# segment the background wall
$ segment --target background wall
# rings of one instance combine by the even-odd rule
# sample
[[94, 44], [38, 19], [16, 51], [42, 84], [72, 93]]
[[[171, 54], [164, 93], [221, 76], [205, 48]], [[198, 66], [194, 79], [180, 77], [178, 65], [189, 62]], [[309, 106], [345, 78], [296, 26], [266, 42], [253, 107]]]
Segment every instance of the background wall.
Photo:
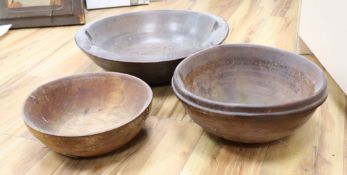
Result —
[[302, 0], [301, 9], [300, 25], [299, 30], [299, 35], [313, 53], [328, 71], [343, 90], [346, 95], [347, 93], [347, 19], [347, 0]]

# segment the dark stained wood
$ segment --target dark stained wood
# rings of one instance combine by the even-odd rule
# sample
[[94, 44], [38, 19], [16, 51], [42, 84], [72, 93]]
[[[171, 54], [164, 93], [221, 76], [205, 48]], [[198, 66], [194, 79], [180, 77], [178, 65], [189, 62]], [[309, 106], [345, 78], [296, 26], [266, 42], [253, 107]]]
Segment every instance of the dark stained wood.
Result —
[[273, 48], [258, 45], [244, 44], [231, 44], [219, 46], [202, 51], [189, 57], [180, 63], [175, 72], [172, 83], [174, 91], [183, 103], [187, 111], [194, 121], [211, 133], [229, 140], [250, 143], [272, 141], [287, 136], [309, 119], [317, 107], [321, 105], [327, 98], [327, 82], [322, 70], [313, 63], [298, 55], [285, 51]]
[[87, 25], [80, 29], [75, 38], [77, 45], [86, 53], [90, 56], [95, 63], [106, 70], [127, 73], [138, 77], [151, 84], [156, 84], [169, 83], [175, 68], [182, 59], [202, 49], [217, 45], [224, 41], [228, 33], [228, 24], [220, 17], [214, 15], [182, 10], [153, 10], [151, 11], [142, 11], [129, 13], [108, 17]]
[[152, 98], [152, 92], [149, 86], [139, 79], [128, 75], [116, 73], [94, 73], [68, 77], [51, 82], [40, 87], [29, 96], [24, 106], [24, 121], [34, 136], [40, 140], [54, 151], [70, 156], [87, 157], [92, 156], [96, 156], [107, 153], [122, 146], [136, 136], [141, 129], [144, 122], [149, 112], [149, 108]]

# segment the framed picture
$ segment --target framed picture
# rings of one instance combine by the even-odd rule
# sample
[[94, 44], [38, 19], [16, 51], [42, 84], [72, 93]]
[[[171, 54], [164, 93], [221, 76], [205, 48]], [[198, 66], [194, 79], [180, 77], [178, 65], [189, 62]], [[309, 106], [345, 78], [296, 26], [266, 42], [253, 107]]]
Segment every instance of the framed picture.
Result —
[[67, 25], [80, 24], [84, 24], [85, 21], [83, 5], [81, 0], [0, 0], [0, 24], [12, 24], [12, 28], [21, 28], [34, 27], [51, 26]]

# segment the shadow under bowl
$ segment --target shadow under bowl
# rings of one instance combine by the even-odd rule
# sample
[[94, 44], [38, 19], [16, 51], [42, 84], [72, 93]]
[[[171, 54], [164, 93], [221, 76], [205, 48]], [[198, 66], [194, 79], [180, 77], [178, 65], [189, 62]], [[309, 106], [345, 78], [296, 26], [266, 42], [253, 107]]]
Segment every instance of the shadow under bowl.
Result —
[[327, 97], [327, 83], [324, 74], [318, 66], [301, 56], [289, 52], [274, 48], [264, 46], [248, 44], [232, 44], [228, 45], [222, 45], [199, 52], [187, 58], [179, 64], [175, 71], [172, 81], [172, 86], [176, 95], [183, 103], [191, 118], [208, 132], [226, 139], [239, 142], [252, 143], [267, 142], [282, 138], [289, 135], [297, 128], [303, 124], [308, 120], [317, 107], [323, 103]]
[[158, 84], [169, 83], [175, 68], [182, 59], [196, 52], [206, 48], [220, 44], [224, 40], [228, 33], [228, 25], [222, 18], [213, 15], [190, 11], [178, 10], [153, 10], [149, 11], [143, 11], [127, 13], [102, 19], [84, 26], [78, 32], [75, 37], [76, 44], [82, 50], [98, 65], [106, 70], [127, 73], [138, 77], [150, 84]]
[[139, 79], [129, 75], [118, 73], [87, 73], [68, 77], [56, 80], [43, 85], [34, 90], [27, 99], [24, 105], [24, 121], [32, 134], [50, 148], [54, 151], [68, 156], [79, 157], [89, 157], [102, 155], [112, 151], [120, 147], [128, 142], [138, 134], [149, 112], [150, 105], [152, 100], [152, 93], [151, 89], [146, 83]]

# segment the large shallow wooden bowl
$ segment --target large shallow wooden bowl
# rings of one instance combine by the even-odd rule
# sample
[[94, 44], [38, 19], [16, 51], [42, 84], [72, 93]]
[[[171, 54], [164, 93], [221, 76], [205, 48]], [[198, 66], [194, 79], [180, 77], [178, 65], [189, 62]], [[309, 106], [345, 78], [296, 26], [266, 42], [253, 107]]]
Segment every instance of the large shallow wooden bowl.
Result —
[[84, 52], [88, 54], [93, 61], [101, 67], [107, 70], [126, 73], [134, 75], [142, 79], [151, 84], [169, 83], [175, 68], [182, 59], [196, 52], [206, 48], [220, 44], [224, 40], [228, 33], [228, 25], [222, 18], [212, 15], [190, 11], [176, 10], [155, 10], [153, 11], [142, 11], [123, 14], [102, 19], [84, 26], [80, 30], [76, 35], [75, 40], [77, 44]]
[[152, 93], [151, 89], [146, 83], [139, 79], [129, 75], [118, 73], [89, 73], [64, 78], [50, 82], [36, 89], [27, 99], [24, 105], [24, 121], [27, 126], [33, 135], [53, 150], [57, 152], [68, 156], [85, 157], [96, 156], [104, 154], [121, 147], [135, 137], [140, 130], [148, 114], [152, 98]]
[[232, 141], [251, 143], [272, 141], [289, 135], [298, 127], [308, 120], [317, 107], [323, 103], [327, 96], [327, 84], [323, 73], [320, 68], [303, 57], [292, 53], [277, 49], [263, 46], [242, 44], [219, 46], [202, 51], [187, 58], [179, 64], [173, 77], [172, 84], [174, 90], [177, 96], [183, 103], [187, 111], [193, 120], [209, 132], [216, 135]]

